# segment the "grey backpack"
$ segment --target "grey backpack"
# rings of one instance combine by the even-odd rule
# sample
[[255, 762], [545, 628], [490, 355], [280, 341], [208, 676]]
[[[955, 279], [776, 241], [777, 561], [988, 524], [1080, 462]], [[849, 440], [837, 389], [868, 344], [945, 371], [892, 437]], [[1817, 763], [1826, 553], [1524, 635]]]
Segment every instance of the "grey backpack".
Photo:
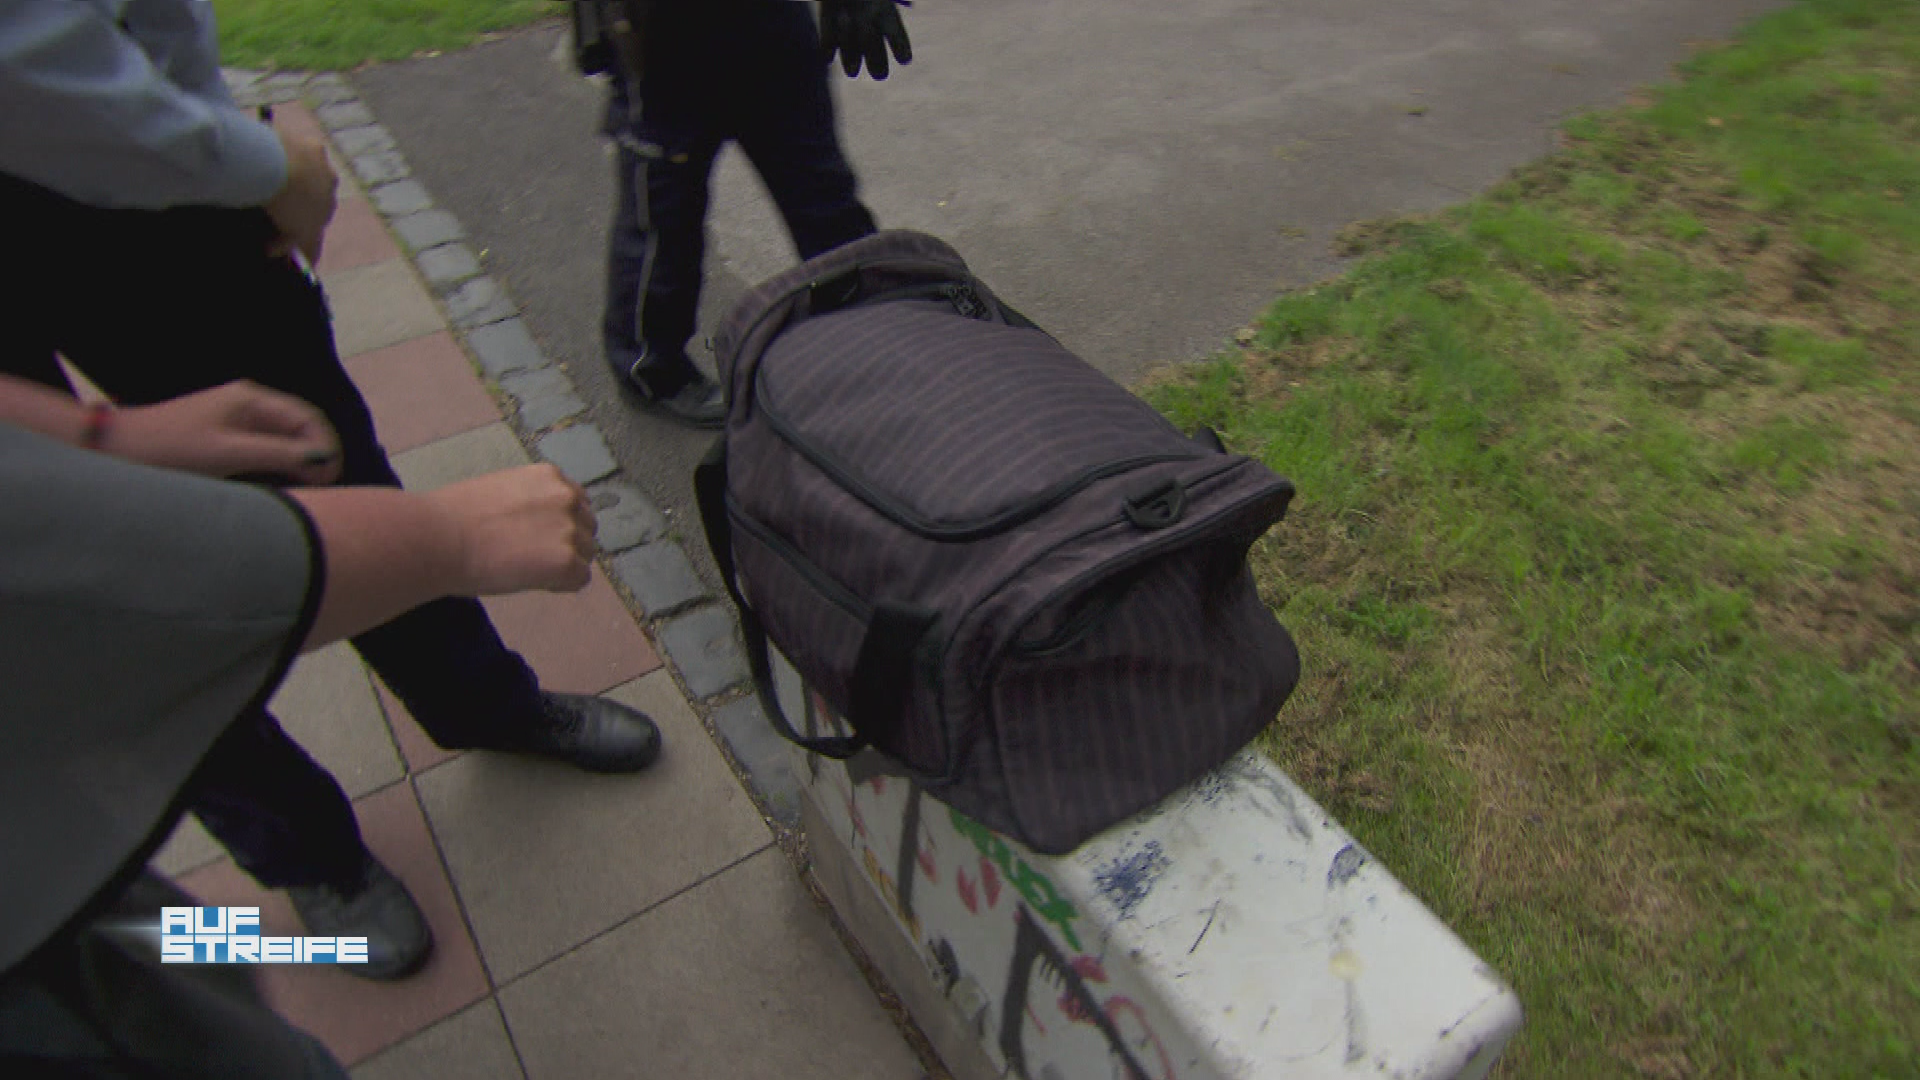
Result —
[[[944, 242], [918, 233], [888, 231], [832, 251], [761, 285], [738, 304], [714, 340], [730, 407], [724, 435], [696, 472], [696, 489], [713, 556], [739, 609], [751, 665], [766, 713], [786, 737], [814, 752], [845, 759], [870, 747], [947, 804], [1043, 853], [1060, 854], [1222, 763], [1270, 722], [1299, 677], [1294, 642], [1258, 597], [1245, 559], [1250, 545], [1284, 514], [1293, 486], [1253, 459], [1224, 452], [1216, 437], [1190, 438], [996, 298]], [[813, 738], [797, 732], [774, 697], [767, 648], [769, 638], [855, 734]]]

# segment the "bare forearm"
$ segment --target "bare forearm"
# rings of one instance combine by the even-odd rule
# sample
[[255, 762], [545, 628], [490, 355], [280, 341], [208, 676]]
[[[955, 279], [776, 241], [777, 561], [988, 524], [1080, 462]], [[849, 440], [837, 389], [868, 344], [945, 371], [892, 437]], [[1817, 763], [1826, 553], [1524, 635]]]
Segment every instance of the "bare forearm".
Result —
[[460, 526], [428, 498], [388, 488], [298, 489], [289, 493], [310, 515], [325, 553], [326, 578], [324, 595], [303, 648], [309, 650], [372, 628], [429, 601], [471, 590], [461, 571], [464, 561]]
[[86, 428], [88, 407], [70, 396], [31, 381], [10, 375], [0, 374], [0, 420], [70, 445], [80, 445]]
[[38, 383], [0, 373], [0, 420], [60, 441], [150, 465], [217, 477], [254, 473], [275, 474], [305, 484], [330, 484], [340, 473], [337, 440], [325, 417], [314, 407], [289, 395], [241, 380], [151, 405], [101, 411]]
[[326, 569], [325, 589], [305, 648], [310, 648], [375, 627], [423, 603], [448, 596], [491, 596], [528, 590], [577, 591], [589, 582], [595, 522], [584, 492], [548, 463], [496, 472], [419, 495], [390, 489], [301, 489], [288, 492], [306, 510], [318, 534]]

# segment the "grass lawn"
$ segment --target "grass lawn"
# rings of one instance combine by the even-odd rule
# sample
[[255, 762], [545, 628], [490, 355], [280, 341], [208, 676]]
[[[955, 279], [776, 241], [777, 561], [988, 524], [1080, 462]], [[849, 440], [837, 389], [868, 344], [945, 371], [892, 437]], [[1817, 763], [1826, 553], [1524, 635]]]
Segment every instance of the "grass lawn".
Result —
[[213, 0], [220, 31], [223, 62], [234, 67], [295, 70], [347, 70], [367, 61], [401, 59], [420, 52], [458, 48], [473, 42], [480, 34], [566, 14], [566, 5], [556, 0]]
[[1208, 423], [1298, 482], [1296, 511], [1255, 549], [1256, 572], [1306, 657], [1303, 684], [1264, 745], [1518, 988], [1529, 1015], [1504, 1072], [1525, 1077], [1917, 1077], [1920, 1064], [1920, 6], [1910, 0], [1811, 0], [1759, 21], [1733, 45], [1696, 55], [1678, 85], [1567, 127], [1565, 149], [1466, 206], [1435, 217], [1352, 229], [1343, 239], [1361, 259], [1344, 276], [1278, 299], [1237, 354], [1151, 380], [1145, 393], [1179, 422]]

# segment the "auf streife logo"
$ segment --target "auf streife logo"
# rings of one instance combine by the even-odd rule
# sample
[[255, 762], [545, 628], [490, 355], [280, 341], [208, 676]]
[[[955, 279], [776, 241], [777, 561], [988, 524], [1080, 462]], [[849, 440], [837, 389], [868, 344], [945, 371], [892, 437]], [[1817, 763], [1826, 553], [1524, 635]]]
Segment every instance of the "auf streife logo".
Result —
[[259, 907], [163, 907], [161, 918], [161, 958], [163, 963], [198, 964], [301, 964], [368, 963], [366, 936], [315, 937], [261, 936]]

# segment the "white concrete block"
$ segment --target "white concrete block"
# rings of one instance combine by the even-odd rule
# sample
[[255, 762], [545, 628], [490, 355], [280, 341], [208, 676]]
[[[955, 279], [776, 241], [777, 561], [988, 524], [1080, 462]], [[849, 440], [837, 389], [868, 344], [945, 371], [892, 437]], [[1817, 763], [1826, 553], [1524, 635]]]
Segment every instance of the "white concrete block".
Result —
[[[1522, 1022], [1519, 1002], [1498, 976], [1270, 761], [1249, 750], [1149, 811], [1107, 831], [1064, 858], [1042, 856], [971, 822], [897, 776], [874, 775], [862, 758], [847, 766], [797, 751], [795, 770], [806, 788], [809, 843], [823, 866], [844, 867], [882, 902], [842, 914], [918, 1014], [940, 1001], [947, 1015], [919, 1017], [952, 1066], [959, 1068], [953, 1032], [968, 1032], [995, 1071], [1032, 1080], [1111, 1080], [1116, 1077], [1197, 1080], [1374, 1076], [1472, 1080], [1485, 1075]], [[824, 730], [838, 725], [778, 657], [780, 695], [788, 715]], [[883, 959], [917, 955], [919, 971]]]

